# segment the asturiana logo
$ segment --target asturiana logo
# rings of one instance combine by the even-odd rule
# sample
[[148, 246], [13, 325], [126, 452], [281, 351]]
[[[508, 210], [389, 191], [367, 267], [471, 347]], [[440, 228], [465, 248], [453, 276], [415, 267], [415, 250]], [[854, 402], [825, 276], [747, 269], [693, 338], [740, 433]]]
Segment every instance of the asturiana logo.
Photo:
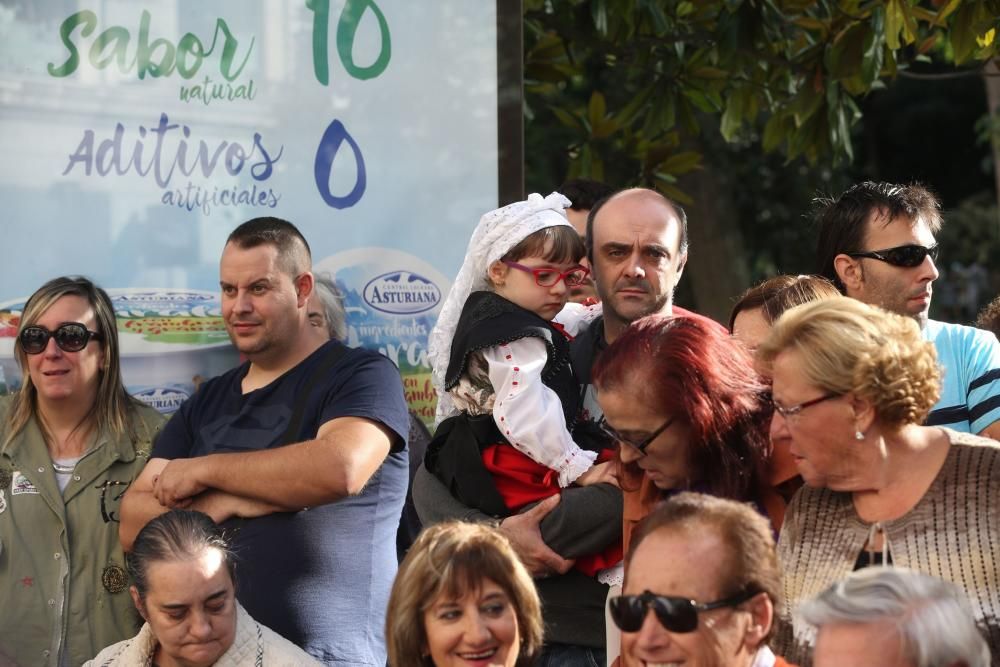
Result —
[[171, 414], [177, 411], [182, 404], [189, 398], [189, 394], [182, 390], [170, 387], [164, 388], [157, 387], [143, 390], [134, 394], [134, 397], [151, 407], [164, 414]]
[[415, 273], [401, 270], [387, 273], [375, 277], [364, 286], [363, 297], [366, 303], [376, 310], [391, 314], [409, 315], [428, 311], [438, 305], [441, 299], [441, 291], [432, 281]]

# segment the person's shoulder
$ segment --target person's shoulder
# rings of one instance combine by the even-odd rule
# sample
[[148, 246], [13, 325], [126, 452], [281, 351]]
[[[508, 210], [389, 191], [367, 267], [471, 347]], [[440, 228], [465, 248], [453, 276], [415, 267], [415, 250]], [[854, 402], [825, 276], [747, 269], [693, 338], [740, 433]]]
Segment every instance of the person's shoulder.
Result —
[[167, 421], [167, 417], [154, 408], [136, 399], [134, 399], [133, 407], [136, 420], [144, 427], [151, 430], [158, 430]]
[[985, 437], [966, 432], [961, 432], [945, 427], [941, 427], [948, 438], [953, 450], [960, 453], [964, 451], [973, 452], [984, 452], [991, 457], [1000, 458], [1000, 442], [992, 438]]
[[245, 361], [219, 375], [210, 378], [201, 383], [196, 390], [188, 400], [210, 395], [215, 392], [231, 387], [234, 383], [246, 375], [250, 365], [250, 361]]
[[672, 315], [675, 317], [682, 317], [696, 320], [726, 333], [726, 328], [721, 324], [715, 320], [695, 312], [683, 308], [678, 306], [672, 306]]
[[386, 356], [378, 351], [363, 347], [350, 347], [337, 343], [344, 348], [342, 361], [334, 366], [335, 372], [355, 372], [366, 369], [376, 369], [381, 372], [399, 373], [398, 367]]
[[925, 339], [936, 344], [959, 345], [1000, 346], [996, 336], [991, 332], [971, 326], [928, 319], [923, 330]]

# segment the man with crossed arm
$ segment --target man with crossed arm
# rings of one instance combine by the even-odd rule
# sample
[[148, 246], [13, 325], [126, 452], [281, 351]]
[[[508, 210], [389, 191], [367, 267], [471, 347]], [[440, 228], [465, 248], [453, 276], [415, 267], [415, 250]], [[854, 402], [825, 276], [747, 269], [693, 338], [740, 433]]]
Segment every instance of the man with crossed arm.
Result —
[[146, 521], [174, 506], [197, 509], [234, 528], [234, 548], [241, 561], [236, 569], [238, 598], [251, 615], [328, 665], [384, 665], [386, 657], [383, 633], [385, 607], [396, 568], [395, 535], [407, 486], [407, 411], [398, 370], [384, 357], [368, 350], [347, 348], [310, 324], [307, 310], [314, 282], [308, 245], [294, 225], [276, 218], [256, 218], [236, 228], [225, 243], [220, 266], [223, 317], [231, 340], [249, 361], [206, 383], [180, 408], [156, 440], [149, 463], [123, 499], [120, 535], [126, 551]]

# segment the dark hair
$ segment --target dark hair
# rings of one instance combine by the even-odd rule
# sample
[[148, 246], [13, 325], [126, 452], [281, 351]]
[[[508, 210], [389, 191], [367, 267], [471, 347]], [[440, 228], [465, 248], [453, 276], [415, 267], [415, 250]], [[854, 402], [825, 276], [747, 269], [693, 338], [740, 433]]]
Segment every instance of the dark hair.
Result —
[[846, 289], [836, 273], [834, 261], [839, 254], [875, 249], [863, 248], [870, 217], [874, 225], [880, 217], [884, 227], [900, 217], [913, 223], [922, 218], [932, 232], [937, 233], [941, 226], [940, 203], [931, 191], [918, 183], [903, 185], [881, 182], [865, 181], [850, 188], [837, 198], [821, 197], [814, 200], [819, 233], [817, 248], [817, 258], [820, 274], [832, 281], [842, 293]]
[[748, 504], [700, 493], [682, 492], [669, 498], [640, 522], [633, 537], [632, 545], [625, 561], [626, 579], [634, 556], [642, 542], [653, 533], [668, 530], [691, 530], [702, 536], [712, 530], [726, 545], [723, 578], [719, 583], [721, 594], [727, 596], [743, 592], [766, 593], [776, 608], [781, 602], [781, 570], [771, 526], [768, 520]]
[[[99, 378], [95, 402], [87, 418], [99, 432], [106, 432], [116, 436], [125, 435], [134, 444], [140, 439], [136, 431], [135, 410], [141, 403], [129, 395], [124, 386], [121, 374], [120, 351], [116, 317], [112, 302], [107, 292], [84, 276], [63, 276], [48, 281], [34, 292], [25, 304], [14, 345], [15, 355], [24, 374], [24, 381], [13, 397], [6, 421], [7, 437], [0, 447], [6, 446], [24, 427], [37, 410], [37, 392], [27, 371], [27, 356], [20, 343], [20, 334], [26, 327], [35, 325], [40, 317], [60, 299], [67, 296], [75, 296], [86, 300], [94, 312], [97, 331], [102, 339], [91, 344], [99, 344], [103, 347], [104, 361]], [[38, 420], [43, 432], [49, 437], [43, 420]]]
[[[769, 425], [772, 410], [768, 398], [769, 388], [753, 368], [751, 356], [745, 347], [717, 326], [695, 318], [651, 315], [634, 322], [602, 353], [593, 369], [593, 380], [598, 391], [626, 387], [644, 393], [652, 409], [686, 419], [690, 426], [690, 459], [697, 473], [704, 475], [709, 491], [715, 495], [748, 501], [764, 489], [765, 470], [770, 454]], [[623, 483], [635, 485], [643, 472], [633, 463], [620, 468]]]
[[278, 261], [281, 269], [290, 275], [295, 276], [311, 268], [311, 250], [303, 235], [291, 222], [275, 217], [258, 217], [243, 223], [231, 232], [225, 244], [232, 244], [243, 249], [248, 249], [263, 245], [272, 245], [278, 250]]
[[986, 330], [991, 332], [1000, 339], [1000, 296], [998, 296], [980, 311], [977, 318], [975, 327]]
[[511, 261], [517, 261], [525, 257], [538, 256], [548, 262], [555, 263], [564, 263], [579, 262], [586, 250], [583, 242], [574, 228], [568, 225], [556, 225], [541, 229], [527, 236], [510, 249], [501, 259]]
[[736, 317], [740, 312], [761, 309], [765, 321], [772, 325], [782, 313], [794, 306], [821, 298], [840, 295], [839, 291], [824, 277], [812, 275], [780, 275], [766, 280], [747, 290], [740, 296], [730, 312], [728, 331], [733, 332]]
[[173, 509], [152, 519], [140, 530], [126, 559], [126, 565], [131, 580], [138, 592], [140, 599], [145, 599], [148, 588], [148, 570], [150, 565], [156, 562], [191, 559], [201, 555], [205, 549], [215, 548], [220, 551], [229, 574], [235, 583], [235, 567], [234, 556], [220, 527], [207, 515], [198, 511]]
[[603, 198], [594, 204], [588, 215], [585, 241], [586, 245], [586, 256], [592, 264], [594, 259], [593, 230], [594, 222], [600, 210], [610, 201], [623, 195], [635, 193], [647, 193], [661, 199], [675, 214], [680, 225], [678, 247], [679, 255], [685, 255], [688, 251], [688, 225], [686, 213], [683, 207], [656, 190], [645, 188], [629, 188], [618, 191]]
[[610, 195], [616, 190], [603, 182], [587, 179], [578, 178], [568, 180], [557, 190], [571, 201], [571, 210], [591, 210], [595, 204]]

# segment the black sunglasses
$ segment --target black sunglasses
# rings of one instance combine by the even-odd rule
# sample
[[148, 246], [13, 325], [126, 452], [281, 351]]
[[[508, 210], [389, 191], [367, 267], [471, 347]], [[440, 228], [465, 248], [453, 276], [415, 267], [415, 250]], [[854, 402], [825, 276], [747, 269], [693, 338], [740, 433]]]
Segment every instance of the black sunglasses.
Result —
[[853, 258], [873, 258], [887, 263], [894, 266], [909, 268], [919, 266], [929, 254], [933, 262], [937, 260], [939, 249], [937, 244], [929, 247], [913, 244], [896, 247], [873, 251], [844, 253]]
[[675, 417], [671, 415], [663, 424], [647, 437], [640, 441], [634, 441], [624, 436], [607, 423], [603, 416], [598, 423], [598, 426], [602, 432], [616, 442], [626, 443], [644, 454], [647, 447], [662, 433], [673, 423]]
[[69, 322], [62, 324], [53, 331], [40, 326], [29, 326], [24, 328], [19, 335], [20, 344], [25, 352], [32, 355], [42, 353], [46, 348], [50, 338], [54, 338], [58, 347], [62, 350], [68, 352], [77, 352], [83, 350], [91, 339], [102, 340], [102, 335], [97, 332], [88, 330], [82, 323]]
[[668, 631], [678, 633], [690, 633], [698, 628], [698, 613], [718, 608], [735, 606], [753, 597], [758, 592], [751, 590], [745, 591], [728, 598], [708, 603], [697, 603], [692, 600], [680, 597], [656, 595], [647, 590], [640, 595], [626, 595], [609, 598], [609, 608], [612, 619], [617, 627], [624, 632], [638, 632], [642, 626], [648, 609], [652, 608], [660, 624]]

